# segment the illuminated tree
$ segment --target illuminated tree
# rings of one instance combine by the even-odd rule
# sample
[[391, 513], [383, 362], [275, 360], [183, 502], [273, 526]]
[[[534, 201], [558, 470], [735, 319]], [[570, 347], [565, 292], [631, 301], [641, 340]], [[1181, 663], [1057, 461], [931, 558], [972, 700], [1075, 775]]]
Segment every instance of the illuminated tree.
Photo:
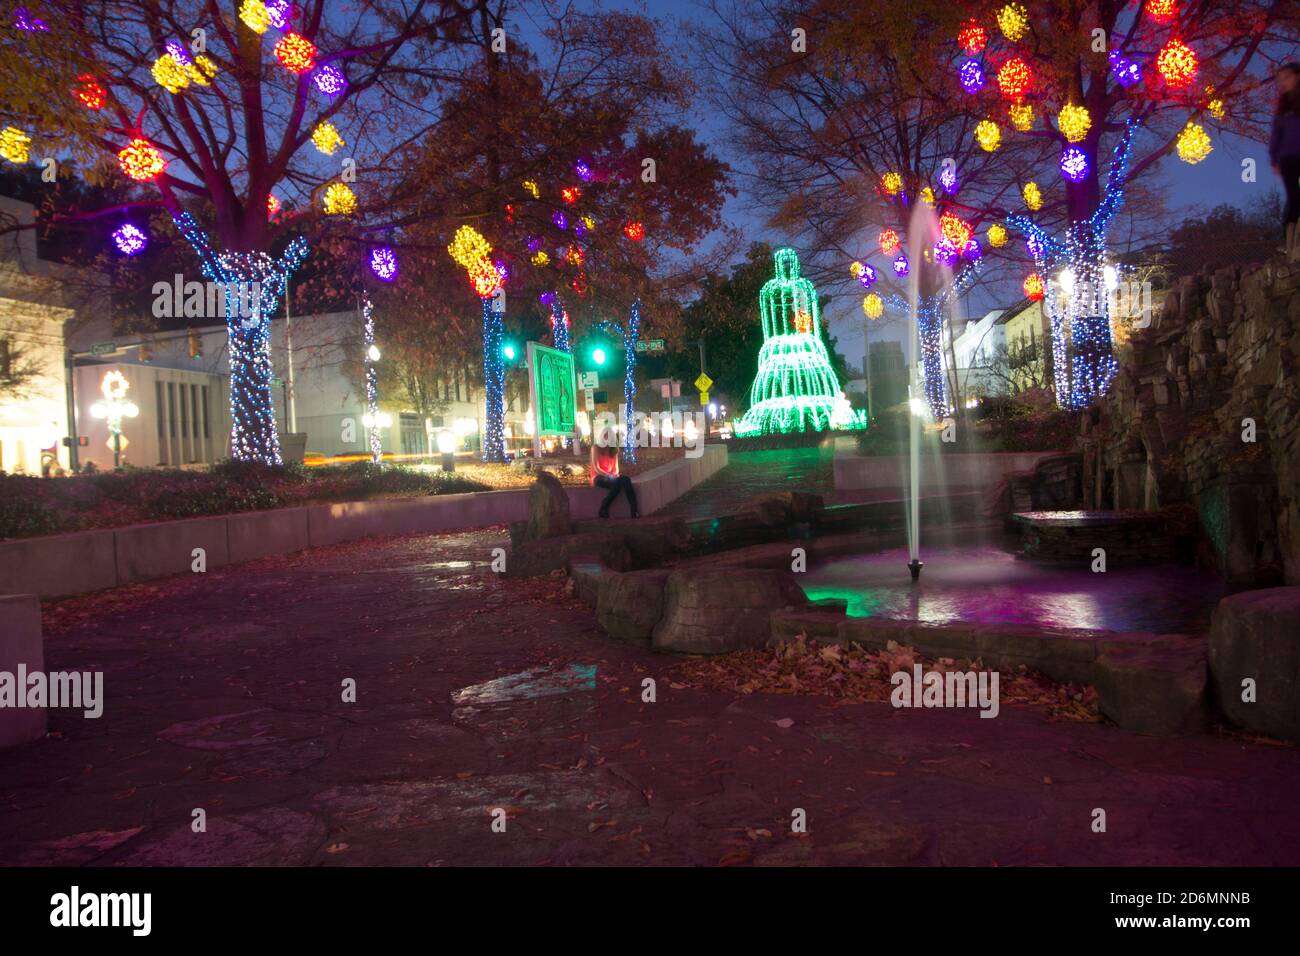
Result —
[[[163, 210], [196, 253], [205, 276], [228, 287], [226, 318], [230, 336], [232, 453], [237, 459], [279, 463], [280, 453], [270, 394], [269, 322], [285, 283], [307, 253], [305, 241], [292, 234], [327, 216], [360, 223], [375, 209], [384, 210], [392, 175], [389, 160], [411, 135], [430, 127], [438, 116], [427, 90], [439, 82], [454, 83], [459, 71], [444, 55], [462, 45], [463, 24], [478, 3], [443, 0], [366, 0], [344, 7], [321, 0], [245, 0], [221, 4], [179, 0], [53, 0], [39, 5], [43, 29], [21, 29], [0, 50], [0, 86], [6, 90], [3, 116], [31, 130], [44, 155], [75, 156], [88, 163], [90, 176], [120, 175], [137, 185], [127, 201], [110, 208], [82, 211], [83, 219], [120, 217], [126, 211]], [[346, 143], [350, 155], [328, 157]]]

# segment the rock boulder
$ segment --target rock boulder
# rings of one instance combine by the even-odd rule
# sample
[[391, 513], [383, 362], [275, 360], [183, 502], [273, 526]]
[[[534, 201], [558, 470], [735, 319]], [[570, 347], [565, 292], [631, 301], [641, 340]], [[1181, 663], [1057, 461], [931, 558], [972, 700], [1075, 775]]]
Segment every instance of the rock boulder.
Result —
[[[1222, 599], [1213, 614], [1209, 643], [1209, 662], [1217, 703], [1233, 723], [1252, 731], [1300, 742], [1300, 587], [1278, 587], [1238, 593]], [[1254, 702], [1243, 701], [1244, 681], [1254, 682]]]
[[662, 619], [654, 629], [652, 643], [656, 651], [713, 654], [766, 645], [771, 635], [770, 617], [773, 611], [788, 607], [807, 607], [807, 597], [788, 572], [769, 569], [721, 569], [717, 570], [682, 570], [673, 572], [667, 580]]

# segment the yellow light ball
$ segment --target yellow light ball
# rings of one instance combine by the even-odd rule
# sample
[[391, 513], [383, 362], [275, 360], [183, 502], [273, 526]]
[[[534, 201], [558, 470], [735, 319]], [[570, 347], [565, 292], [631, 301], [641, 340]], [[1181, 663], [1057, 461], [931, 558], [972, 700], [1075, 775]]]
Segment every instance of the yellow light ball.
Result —
[[197, 85], [208, 86], [211, 78], [215, 76], [218, 71], [217, 64], [205, 55], [199, 55], [194, 58], [192, 63], [186, 65], [186, 70], [189, 80]]
[[1001, 146], [1001, 133], [999, 127], [992, 120], [986, 119], [979, 122], [975, 129], [975, 137], [980, 146], [987, 152], [995, 151]]
[[539, 250], [532, 256], [531, 261], [534, 266], [539, 267], [544, 267], [550, 263], [550, 256], [544, 251]]
[[1043, 200], [1040, 188], [1036, 183], [1031, 181], [1024, 186], [1022, 192], [1024, 202], [1027, 208], [1033, 211], [1037, 211], [1041, 208]]
[[1058, 118], [1059, 129], [1069, 143], [1076, 143], [1082, 141], [1086, 136], [1091, 126], [1091, 116], [1086, 107], [1073, 104], [1068, 104], [1062, 108]]
[[935, 206], [935, 195], [933, 189], [928, 186], [922, 188], [920, 194], [920, 198], [923, 203], [928, 206]]
[[271, 16], [263, 0], [243, 0], [239, 12], [240, 18], [248, 28], [259, 34], [264, 33], [271, 24]]
[[1014, 128], [1022, 132], [1032, 130], [1034, 122], [1033, 106], [1027, 103], [1011, 104], [1008, 109], [1009, 117]]
[[887, 194], [892, 196], [898, 194], [902, 188], [902, 178], [899, 173], [891, 171], [884, 174], [882, 178], [882, 187]]
[[1211, 138], [1202, 127], [1193, 122], [1189, 121], [1177, 138], [1176, 145], [1178, 155], [1183, 161], [1193, 165], [1205, 159], [1213, 149]]
[[1000, 248], [1007, 244], [1008, 236], [1006, 229], [1000, 224], [995, 223], [991, 225], [987, 231], [987, 239], [991, 247]]
[[12, 163], [17, 164], [27, 163], [30, 158], [30, 150], [31, 138], [23, 131], [15, 127], [9, 126], [0, 131], [0, 156]]
[[521, 183], [526, 192], [534, 199], [540, 198], [540, 191], [538, 185], [534, 180], [525, 180]]
[[883, 313], [883, 301], [877, 293], [872, 292], [867, 294], [864, 298], [862, 304], [863, 312], [869, 319], [874, 320], [879, 318]]
[[1029, 25], [1027, 9], [1019, 3], [1009, 3], [998, 11], [997, 20], [1000, 30], [1009, 41], [1018, 42], [1026, 33]]
[[453, 259], [464, 268], [468, 269], [476, 263], [487, 258], [492, 250], [491, 244], [470, 225], [461, 225], [455, 234], [452, 242], [448, 247], [448, 251]]
[[151, 71], [154, 81], [170, 93], [174, 94], [178, 93], [189, 85], [190, 80], [188, 68], [169, 53], [161, 56], [154, 62]]
[[357, 201], [355, 194], [346, 184], [339, 182], [329, 184], [324, 195], [324, 210], [327, 215], [349, 215], [356, 211]]
[[325, 121], [318, 125], [313, 131], [311, 139], [317, 150], [326, 155], [331, 155], [340, 147], [346, 143], [331, 122]]

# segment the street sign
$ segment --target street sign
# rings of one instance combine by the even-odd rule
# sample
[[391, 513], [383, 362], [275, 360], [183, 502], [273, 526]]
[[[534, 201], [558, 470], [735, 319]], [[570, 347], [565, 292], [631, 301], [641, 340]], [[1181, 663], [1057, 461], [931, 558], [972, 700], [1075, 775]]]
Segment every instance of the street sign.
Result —
[[585, 407], [589, 410], [593, 410], [595, 405], [595, 397], [594, 389], [590, 388], [585, 388], [584, 393]]
[[97, 343], [91, 346], [90, 350], [90, 354], [100, 356], [114, 353], [117, 349], [115, 342], [110, 341]]
[[704, 373], [702, 372], [694, 382], [695, 388], [701, 392], [707, 392], [713, 384], [713, 380]]
[[116, 450], [125, 451], [130, 443], [125, 435], [121, 435], [118, 439], [119, 444], [115, 449], [115, 443], [114, 436], [110, 435], [105, 442], [106, 447], [111, 451]]
[[[530, 387], [536, 419], [534, 437], [572, 435], [575, 427], [576, 412], [574, 363], [572, 354], [545, 347], [530, 341], [526, 348]], [[535, 452], [539, 448], [535, 441]]]
[[709, 402], [709, 392], [707, 391], [701, 390], [699, 394], [700, 394], [700, 402], [701, 406], [707, 406]]
[[666, 344], [664, 339], [658, 338], [659, 339], [638, 340], [636, 347], [636, 351], [640, 353], [660, 353], [666, 350]]
[[580, 373], [581, 387], [587, 390], [594, 389], [599, 387], [599, 376], [598, 372], [592, 371], [585, 371]]

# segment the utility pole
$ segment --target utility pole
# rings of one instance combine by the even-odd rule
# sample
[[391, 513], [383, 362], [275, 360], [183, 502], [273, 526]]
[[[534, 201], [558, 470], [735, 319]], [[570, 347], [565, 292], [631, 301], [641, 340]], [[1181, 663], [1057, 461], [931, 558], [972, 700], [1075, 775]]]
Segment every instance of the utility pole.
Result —
[[288, 432], [297, 433], [296, 420], [296, 396], [292, 326], [290, 281], [286, 275], [285, 284], [286, 344], [287, 364], [287, 388], [286, 395]]
[[871, 320], [869, 317], [864, 317], [864, 369], [867, 400], [868, 423], [873, 419], [873, 404], [869, 332]]

